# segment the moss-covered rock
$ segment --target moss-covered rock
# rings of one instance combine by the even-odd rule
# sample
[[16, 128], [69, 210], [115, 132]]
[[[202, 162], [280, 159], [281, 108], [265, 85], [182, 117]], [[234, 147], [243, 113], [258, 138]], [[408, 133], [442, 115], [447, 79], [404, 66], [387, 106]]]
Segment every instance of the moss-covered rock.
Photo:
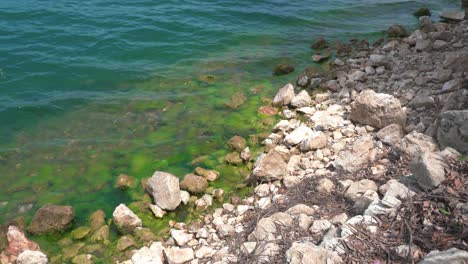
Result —
[[73, 244], [62, 249], [62, 258], [65, 259], [69, 259], [73, 258], [78, 255], [80, 251], [85, 245], [85, 243], [75, 243], [77, 244]]
[[227, 143], [228, 147], [232, 150], [239, 152], [240, 152], [247, 147], [247, 143], [245, 139], [242, 137], [238, 135], [236, 135], [229, 139], [229, 140]]
[[293, 65], [289, 64], [279, 64], [274, 68], [273, 73], [275, 76], [279, 76], [288, 74], [292, 72], [294, 72], [295, 69]]
[[71, 233], [72, 238], [76, 240], [82, 239], [86, 237], [91, 231], [91, 228], [86, 226], [82, 226], [73, 230]]
[[93, 255], [87, 254], [82, 254], [73, 258], [72, 261], [73, 264], [94, 264], [96, 259]]
[[228, 164], [235, 165], [237, 166], [242, 164], [243, 162], [243, 160], [241, 158], [239, 153], [237, 152], [230, 152], [232, 153], [228, 153], [225, 157], [225, 160]]
[[94, 232], [94, 233], [89, 240], [97, 242], [100, 241], [104, 241], [109, 239], [109, 226], [105, 225], [104, 225]]
[[106, 224], [105, 220], [106, 216], [104, 212], [102, 210], [98, 210], [91, 214], [91, 215], [89, 219], [89, 224], [92, 232], [97, 230]]
[[118, 251], [123, 251], [129, 248], [137, 246], [134, 240], [131, 236], [127, 235], [123, 235], [125, 236], [120, 237], [117, 242], [116, 249]]
[[132, 177], [125, 174], [120, 174], [117, 179], [115, 186], [117, 188], [121, 190], [126, 190], [132, 188], [133, 188], [136, 186], [136, 182], [135, 178]]
[[133, 233], [136, 239], [143, 242], [155, 241], [156, 240], [156, 236], [150, 229], [146, 228], [136, 228]]
[[419, 9], [415, 12], [414, 11], [414, 16], [419, 17], [417, 18], [424, 16], [431, 16], [431, 12], [430, 9], [426, 8], [427, 7], [423, 7]]
[[244, 93], [240, 92], [235, 92], [231, 97], [229, 101], [224, 104], [230, 108], [235, 109], [236, 109], [243, 105], [246, 101], [247, 99]]
[[51, 204], [46, 204], [37, 211], [29, 227], [28, 226], [28, 231], [34, 234], [46, 234], [54, 232], [62, 232], [70, 228], [75, 215], [74, 210], [71, 206], [59, 206]]

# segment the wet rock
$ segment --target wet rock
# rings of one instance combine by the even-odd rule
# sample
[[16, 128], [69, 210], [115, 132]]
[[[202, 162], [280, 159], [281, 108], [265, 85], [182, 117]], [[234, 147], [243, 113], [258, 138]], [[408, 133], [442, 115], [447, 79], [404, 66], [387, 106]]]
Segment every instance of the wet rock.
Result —
[[98, 210], [94, 212], [93, 212], [90, 217], [89, 219], [89, 223], [91, 230], [91, 231], [95, 231], [99, 229], [101, 227], [106, 224], [105, 219], [106, 215], [105, 214], [102, 210]]
[[278, 109], [274, 107], [268, 106], [261, 106], [258, 110], [258, 112], [264, 115], [271, 116], [273, 116], [277, 114], [278, 113]]
[[82, 239], [86, 237], [91, 231], [91, 228], [90, 228], [86, 226], [82, 226], [73, 230], [71, 233], [72, 238], [76, 240]]
[[169, 247], [171, 248], [165, 248], [164, 251], [168, 260], [169, 264], [181, 264], [185, 263], [194, 259], [194, 254], [193, 249], [189, 248]]
[[312, 103], [312, 99], [311, 98], [306, 90], [303, 90], [292, 99], [291, 104], [292, 106], [298, 108], [306, 106], [308, 106]]
[[18, 257], [16, 264], [47, 264], [48, 260], [47, 256], [43, 253], [39, 251], [24, 250]]
[[246, 147], [240, 154], [241, 159], [245, 161], [246, 162], [251, 160], [252, 156], [252, 154], [249, 147]]
[[247, 143], [245, 139], [243, 137], [236, 135], [235, 134], [227, 143], [228, 147], [232, 150], [235, 151], [240, 152], [247, 147]]
[[126, 205], [122, 204], [120, 204], [120, 205], [116, 207], [113, 213], [113, 220], [116, 226], [120, 233], [125, 234], [132, 233], [134, 229], [138, 227], [142, 227], [142, 222], [140, 218], [129, 209]]
[[134, 188], [136, 186], [136, 182], [135, 178], [132, 177], [124, 174], [120, 174], [118, 177], [115, 185], [116, 187], [117, 188], [121, 190], [126, 190], [130, 188]]
[[192, 174], [187, 174], [184, 178], [180, 183], [180, 188], [194, 194], [199, 193], [203, 193], [206, 189], [208, 187], [208, 183], [207, 180], [200, 176], [199, 176]]
[[157, 206], [164, 210], [174, 210], [181, 203], [180, 196], [180, 192], [179, 179], [175, 176], [169, 173], [164, 172], [156, 171], [151, 178], [148, 179], [146, 188], [148, 192], [152, 195], [154, 201]]
[[294, 90], [294, 86], [290, 83], [281, 88], [275, 96], [272, 103], [275, 105], [281, 106], [282, 105], [286, 105], [290, 104], [292, 100], [295, 96]]
[[461, 110], [457, 111], [446, 111], [440, 115], [440, 122], [439, 126], [437, 130], [437, 140], [442, 148], [451, 147], [462, 153], [468, 153], [468, 110]]
[[437, 264], [441, 263], [460, 264], [464, 264], [468, 262], [468, 251], [462, 250], [455, 248], [451, 248], [451, 249], [444, 251], [434, 250], [428, 253], [420, 263], [421, 264]]
[[34, 234], [45, 234], [55, 232], [62, 232], [70, 228], [75, 215], [72, 206], [60, 206], [48, 204], [39, 209], [36, 213], [29, 227], [28, 226], [28, 231]]
[[123, 251], [131, 247], [137, 246], [136, 245], [136, 244], [132, 237], [127, 235], [120, 237], [117, 242], [116, 249], [118, 251]]
[[355, 172], [367, 165], [367, 163], [375, 158], [374, 146], [374, 142], [370, 136], [366, 135], [361, 137], [355, 141], [349, 150], [345, 150], [340, 152], [335, 160], [334, 165], [337, 169], [342, 170], [348, 172]]
[[181, 190], [180, 193], [180, 198], [182, 203], [186, 205], [188, 203], [190, 199], [190, 195], [187, 191]]
[[410, 166], [411, 171], [419, 186], [425, 190], [430, 190], [436, 187], [445, 180], [445, 170], [448, 166], [445, 161], [442, 157], [434, 153], [430, 152], [425, 152], [419, 154], [411, 161]]
[[9, 261], [13, 262], [20, 254], [22, 252], [26, 250], [36, 251], [40, 250], [39, 245], [34, 242], [27, 239], [25, 235], [20, 229], [15, 226], [9, 226], [6, 236], [7, 234], [8, 247], [3, 250], [0, 255], [0, 260], [4, 260], [8, 263]]
[[277, 151], [273, 149], [266, 154], [264, 154], [258, 157], [254, 167], [252, 175], [257, 179], [261, 181], [272, 181], [281, 179], [287, 175], [287, 163], [283, 159], [282, 155]]
[[100, 241], [105, 241], [109, 239], [109, 226], [105, 225], [103, 226], [102, 226], [94, 232], [94, 233], [89, 240], [97, 242]]
[[93, 255], [87, 254], [76, 255], [72, 260], [72, 264], [94, 264], [96, 259]]
[[315, 40], [313, 44], [311, 46], [312, 49], [317, 50], [321, 50], [329, 47], [328, 43], [325, 39], [324, 37], [319, 37], [319, 38]]
[[402, 153], [412, 158], [423, 152], [434, 152], [438, 150], [437, 145], [432, 138], [428, 136], [421, 133], [416, 132], [412, 132], [404, 137], [400, 142], [400, 146]]
[[392, 25], [387, 31], [387, 35], [392, 38], [401, 38], [409, 36], [406, 30], [403, 26], [399, 25]]
[[133, 233], [135, 237], [136, 238], [141, 241], [146, 242], [155, 241], [156, 239], [156, 238], [155, 234], [151, 232], [151, 230], [147, 228], [143, 228], [137, 227], [134, 231]]
[[200, 167], [196, 167], [195, 169], [195, 173], [200, 176], [201, 176], [207, 180], [208, 181], [214, 181], [218, 178], [220, 174], [219, 172], [214, 170], [210, 170], [204, 169]]
[[402, 126], [401, 125], [395, 124], [391, 124], [379, 130], [376, 135], [378, 139], [384, 143], [390, 146], [395, 147], [399, 146], [400, 141], [404, 135]]
[[226, 106], [233, 109], [236, 109], [243, 105], [246, 101], [247, 99], [244, 93], [240, 92], [239, 92], [232, 94], [229, 101], [225, 103]]
[[416, 45], [415, 47], [416, 51], [424, 51], [428, 50], [431, 46], [432, 43], [431, 40], [427, 39], [419, 39], [416, 41]]
[[275, 76], [279, 76], [288, 74], [292, 72], [294, 72], [295, 69], [293, 65], [287, 64], [279, 64], [274, 68], [273, 73]]
[[430, 9], [423, 7], [419, 9], [414, 13], [414, 17], [415, 16], [419, 18], [420, 17], [427, 16], [431, 16], [431, 12]]
[[391, 95], [380, 93], [376, 93], [372, 90], [363, 90], [351, 105], [351, 120], [363, 124], [370, 125], [377, 128], [382, 128], [391, 124], [398, 124], [404, 126], [406, 122], [406, 115], [401, 106], [400, 101]]
[[344, 43], [342, 42], [338, 42], [335, 47], [337, 55], [339, 56], [343, 56], [350, 55], [352, 52], [352, 46]]
[[286, 257], [289, 264], [333, 264], [344, 263], [337, 253], [317, 246], [310, 242], [307, 241], [303, 242], [294, 242], [291, 246], [286, 253]]
[[230, 152], [232, 153], [228, 153], [225, 157], [225, 161], [229, 164], [236, 165], [234, 166], [242, 165], [244, 161], [243, 161], [238, 152]]

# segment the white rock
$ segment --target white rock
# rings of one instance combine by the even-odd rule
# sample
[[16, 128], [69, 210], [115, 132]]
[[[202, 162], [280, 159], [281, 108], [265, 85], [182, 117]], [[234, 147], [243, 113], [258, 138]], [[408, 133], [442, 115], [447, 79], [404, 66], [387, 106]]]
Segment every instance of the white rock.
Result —
[[312, 100], [310, 96], [306, 90], [303, 90], [292, 99], [291, 104], [292, 106], [297, 108], [300, 107], [309, 106], [312, 102]]
[[36, 251], [26, 250], [22, 252], [21, 252], [18, 257], [16, 263], [19, 264], [47, 264], [48, 260], [47, 256], [43, 253], [39, 251]]
[[151, 211], [152, 211], [156, 218], [163, 218], [163, 217], [167, 212], [163, 210], [157, 206], [152, 204], [150, 204], [149, 207]]
[[171, 229], [170, 234], [171, 232], [171, 237], [174, 238], [175, 242], [180, 246], [184, 246], [189, 241], [193, 238], [193, 234], [188, 234], [185, 230], [181, 230]]
[[194, 254], [193, 249], [189, 248], [169, 247], [171, 248], [165, 248], [164, 251], [168, 260], [169, 264], [181, 264], [185, 263], [194, 259]]
[[273, 104], [276, 105], [286, 105], [290, 104], [292, 100], [295, 96], [294, 90], [294, 86], [292, 84], [288, 83], [288, 84], [281, 88], [275, 96], [273, 100]]
[[138, 227], [142, 227], [142, 220], [135, 214], [125, 205], [124, 204], [120, 204], [120, 205], [116, 207], [113, 213], [113, 220], [117, 228], [122, 234], [126, 234], [131, 233], [134, 229]]
[[180, 192], [180, 196], [181, 202], [185, 205], [189, 202], [190, 198], [190, 194], [186, 191], [182, 190]]
[[151, 178], [148, 179], [147, 184], [147, 190], [153, 197], [154, 202], [158, 206], [163, 210], [174, 210], [180, 204], [181, 200], [180, 193], [179, 180], [176, 176], [169, 173], [164, 172], [156, 171]]

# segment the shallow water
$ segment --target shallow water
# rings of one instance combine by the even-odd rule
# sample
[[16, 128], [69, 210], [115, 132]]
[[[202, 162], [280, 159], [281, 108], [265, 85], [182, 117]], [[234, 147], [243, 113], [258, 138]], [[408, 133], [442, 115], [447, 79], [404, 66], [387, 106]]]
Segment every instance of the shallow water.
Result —
[[[140, 179], [148, 177], [157, 169], [171, 172], [182, 177], [196, 166], [191, 162], [198, 157], [205, 156], [200, 165], [221, 170], [221, 178], [212, 186], [221, 187], [232, 193], [240, 192], [235, 188], [246, 172], [223, 164], [222, 159], [227, 152], [224, 143], [234, 134], [246, 136], [259, 133], [272, 126], [261, 122], [265, 117], [257, 113], [262, 97], [271, 98], [275, 91], [292, 77], [271, 77], [271, 70], [276, 63], [291, 62], [299, 69], [311, 65], [309, 45], [314, 38], [322, 36], [334, 41], [359, 37], [376, 40], [389, 25], [397, 23], [413, 28], [418, 22], [411, 14], [421, 6], [432, 8], [434, 14], [445, 8], [457, 8], [460, 1], [383, 1], [379, 0], [303, 1], [270, 0], [266, 1], [208, 1], [92, 0], [88, 1], [62, 0], [56, 1], [6, 0], [0, 2], [0, 150], [0, 224], [22, 215], [29, 219], [35, 210], [46, 203], [72, 204], [77, 212], [76, 226], [84, 224], [89, 214], [97, 209], [104, 209], [109, 216], [116, 205], [141, 199], [142, 190], [126, 193], [113, 188], [116, 177], [122, 172]], [[238, 109], [232, 110], [224, 105], [235, 92], [243, 92], [249, 100]], [[156, 231], [161, 225], [147, 223]], [[260, 91], [253, 95], [252, 89]]]

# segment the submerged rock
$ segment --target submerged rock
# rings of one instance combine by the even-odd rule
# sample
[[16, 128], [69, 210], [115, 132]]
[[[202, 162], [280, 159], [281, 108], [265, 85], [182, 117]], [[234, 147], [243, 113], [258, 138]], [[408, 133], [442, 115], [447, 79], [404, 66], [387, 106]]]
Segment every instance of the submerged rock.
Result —
[[392, 38], [401, 38], [409, 36], [406, 30], [403, 26], [399, 25], [392, 25], [387, 31], [388, 36]]
[[324, 37], [319, 37], [319, 38], [315, 40], [313, 44], [311, 46], [312, 49], [317, 50], [321, 50], [329, 47], [328, 43], [325, 39]]
[[239, 152], [241, 152], [246, 146], [247, 148], [247, 142], [243, 137], [236, 135], [229, 139], [229, 140], [227, 143], [228, 147], [232, 150]]
[[246, 101], [247, 99], [244, 93], [240, 92], [238, 92], [233, 94], [228, 102], [226, 102], [226, 106], [230, 107], [231, 108], [236, 109], [243, 105]]
[[120, 205], [116, 207], [113, 213], [113, 219], [116, 226], [120, 233], [125, 234], [131, 233], [134, 229], [138, 227], [142, 227], [142, 222], [140, 218], [135, 214], [125, 205], [124, 204], [120, 204]]
[[294, 72], [295, 69], [293, 65], [289, 64], [279, 64], [274, 68], [273, 73], [274, 75], [279, 76], [288, 74], [292, 72]]
[[116, 188], [123, 190], [126, 190], [130, 188], [134, 188], [136, 186], [136, 182], [135, 178], [132, 177], [121, 173], [117, 179], [116, 184], [115, 183]]
[[106, 224], [105, 220], [106, 216], [104, 212], [102, 210], [98, 210], [91, 214], [91, 215], [89, 218], [89, 223], [91, 230], [91, 231], [95, 231]]
[[421, 17], [426, 16], [431, 16], [431, 12], [430, 9], [423, 7], [419, 9], [415, 12], [414, 11], [414, 16], [419, 17], [417, 18]]
[[75, 215], [74, 210], [71, 206], [59, 206], [51, 204], [47, 204], [39, 209], [36, 213], [29, 227], [28, 226], [28, 231], [34, 234], [45, 234], [55, 232], [62, 232], [70, 228]]
[[196, 167], [195, 169], [195, 173], [198, 175], [203, 177], [204, 178], [208, 181], [214, 181], [218, 178], [220, 174], [218, 171], [212, 170], [208, 170], [200, 167]]
[[146, 189], [153, 197], [155, 204], [164, 210], [173, 210], [177, 208], [181, 201], [180, 196], [180, 192], [179, 179], [172, 174], [164, 172], [156, 171], [151, 178], [148, 179]]
[[228, 153], [225, 157], [225, 160], [228, 164], [237, 165], [235, 166], [242, 165], [244, 161], [243, 161], [238, 152], [230, 152], [232, 153]]
[[187, 191], [191, 193], [203, 193], [208, 186], [208, 184], [207, 180], [200, 176], [199, 176], [192, 174], [187, 174], [184, 178], [180, 183], [180, 188]]

